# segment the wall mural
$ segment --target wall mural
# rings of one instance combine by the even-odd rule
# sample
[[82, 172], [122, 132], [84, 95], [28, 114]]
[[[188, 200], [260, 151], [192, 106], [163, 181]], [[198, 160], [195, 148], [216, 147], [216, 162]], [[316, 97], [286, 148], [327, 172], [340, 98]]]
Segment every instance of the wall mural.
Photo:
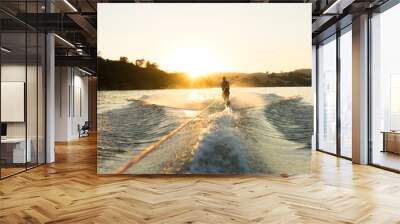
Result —
[[288, 175], [305, 173], [310, 170], [311, 140], [313, 129], [313, 101], [311, 83], [311, 4], [116, 4], [104, 3], [98, 5], [98, 148], [98, 173], [103, 174], [259, 174]]

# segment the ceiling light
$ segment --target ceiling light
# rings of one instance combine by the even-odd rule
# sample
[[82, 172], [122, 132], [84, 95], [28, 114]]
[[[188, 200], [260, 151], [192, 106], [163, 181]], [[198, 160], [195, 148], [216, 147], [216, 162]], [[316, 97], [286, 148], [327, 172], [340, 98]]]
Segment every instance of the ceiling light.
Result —
[[346, 8], [354, 2], [356, 0], [337, 0], [327, 8], [322, 14], [326, 15], [329, 14], [342, 14], [344, 9]]
[[83, 55], [83, 50], [79, 48], [77, 50], [76, 48], [76, 52], [79, 54], [77, 55]]
[[12, 51], [4, 47], [1, 47], [1, 51], [3, 51], [7, 53], [10, 53]]
[[73, 48], [75, 48], [75, 45], [65, 39], [60, 36], [56, 34], [53, 35], [63, 42]]
[[90, 76], [93, 75], [91, 73], [78, 67], [78, 70]]
[[78, 12], [78, 11], [68, 0], [64, 0], [65, 4], [67, 4], [74, 12]]
[[336, 0], [333, 4], [328, 7], [322, 14], [326, 14], [331, 13], [331, 10], [335, 8], [336, 6], [337, 8], [337, 4], [341, 1], [340, 0]]

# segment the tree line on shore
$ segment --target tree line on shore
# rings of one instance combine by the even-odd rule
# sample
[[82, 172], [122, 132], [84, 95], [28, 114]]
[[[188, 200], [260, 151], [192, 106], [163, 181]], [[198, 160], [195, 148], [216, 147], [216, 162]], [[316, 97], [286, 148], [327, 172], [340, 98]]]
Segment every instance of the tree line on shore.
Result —
[[139, 59], [134, 62], [129, 62], [126, 57], [122, 57], [118, 60], [111, 60], [98, 57], [98, 90], [130, 90], [153, 89], [193, 88], [202, 88], [219, 87], [222, 77], [225, 76], [233, 87], [273, 87], [296, 86], [311, 86], [311, 69], [302, 69], [286, 72], [273, 73], [268, 72], [250, 73], [239, 73], [231, 72], [206, 74], [193, 79], [188, 75], [182, 72], [168, 72], [161, 70], [156, 63], [142, 59]]

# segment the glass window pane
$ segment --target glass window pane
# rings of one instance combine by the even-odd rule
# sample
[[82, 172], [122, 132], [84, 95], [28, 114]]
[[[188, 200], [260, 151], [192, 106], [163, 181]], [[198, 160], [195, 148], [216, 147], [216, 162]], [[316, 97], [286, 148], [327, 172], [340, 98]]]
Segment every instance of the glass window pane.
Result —
[[8, 50], [1, 50], [2, 57], [1, 58], [1, 120], [2, 126], [1, 155], [2, 177], [8, 176], [24, 170], [26, 165], [26, 161], [30, 159], [30, 155], [29, 144], [26, 144], [26, 130], [25, 107], [26, 75], [26, 36], [25, 32], [15, 33], [3, 33], [1, 35], [1, 42], [2, 48]]
[[336, 42], [334, 37], [333, 40], [319, 46], [318, 51], [318, 109], [319, 121], [318, 126], [319, 130], [318, 135], [318, 146], [320, 150], [326, 151], [332, 153], [336, 153]]
[[341, 131], [341, 155], [347, 157], [352, 158], [352, 34], [351, 30], [341, 35], [340, 40], [340, 109]]
[[[2, 140], [0, 146], [0, 177], [2, 178], [16, 173], [45, 162], [45, 54], [45, 34], [39, 33], [31, 27], [27, 27], [23, 22], [16, 20], [1, 12], [0, 13], [0, 18], [7, 21], [0, 24], [1, 55], [2, 57], [0, 61], [1, 69], [1, 93], [2, 93], [0, 110], [2, 115], [1, 119], [2, 127]], [[45, 13], [45, 0], [38, 1], [1, 1], [0, 6], [7, 11], [12, 12], [20, 16], [24, 13]]]
[[45, 163], [45, 56], [46, 58], [45, 49], [45, 35], [39, 32], [38, 39], [38, 79], [37, 77], [38, 85], [38, 144], [38, 164], [42, 164]]
[[371, 98], [372, 141], [372, 163], [393, 169], [400, 170], [400, 107], [399, 103], [400, 87], [400, 66], [399, 59], [400, 45], [399, 41], [400, 37], [400, 33], [393, 27], [398, 27], [398, 21], [400, 21], [400, 5], [397, 5], [384, 12], [373, 16], [371, 21], [372, 23], [372, 72], [371, 83], [372, 87]]
[[38, 60], [38, 51], [37, 47], [38, 43], [38, 37], [36, 32], [27, 32], [27, 78], [26, 85], [27, 91], [26, 95], [27, 111], [27, 135], [28, 149], [30, 148], [31, 153], [28, 162], [28, 168], [33, 167], [37, 165], [38, 149], [37, 137], [38, 127], [38, 106], [37, 108], [38, 100], [38, 66], [37, 68]]

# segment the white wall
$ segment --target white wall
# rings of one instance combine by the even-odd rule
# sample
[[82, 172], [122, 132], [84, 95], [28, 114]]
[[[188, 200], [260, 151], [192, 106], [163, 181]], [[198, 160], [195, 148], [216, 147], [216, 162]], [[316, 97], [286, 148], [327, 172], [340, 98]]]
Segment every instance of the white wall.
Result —
[[78, 124], [83, 125], [85, 121], [88, 121], [88, 79], [86, 76], [82, 76], [82, 73], [79, 73], [79, 75], [74, 74], [74, 93], [75, 95], [73, 96], [75, 101], [74, 103], [72, 125], [73, 128], [71, 134], [76, 137], [78, 137], [79, 133], [77, 128]]
[[56, 67], [55, 70], [55, 128], [55, 141], [68, 141], [69, 126], [68, 122], [69, 118], [69, 94], [68, 96], [71, 80], [70, 75], [69, 68], [65, 67]]
[[67, 141], [79, 138], [78, 125], [83, 125], [88, 119], [88, 78], [81, 72], [78, 69], [70, 67], [56, 67], [56, 82], [55, 105], [55, 122], [56, 124], [55, 141]]

